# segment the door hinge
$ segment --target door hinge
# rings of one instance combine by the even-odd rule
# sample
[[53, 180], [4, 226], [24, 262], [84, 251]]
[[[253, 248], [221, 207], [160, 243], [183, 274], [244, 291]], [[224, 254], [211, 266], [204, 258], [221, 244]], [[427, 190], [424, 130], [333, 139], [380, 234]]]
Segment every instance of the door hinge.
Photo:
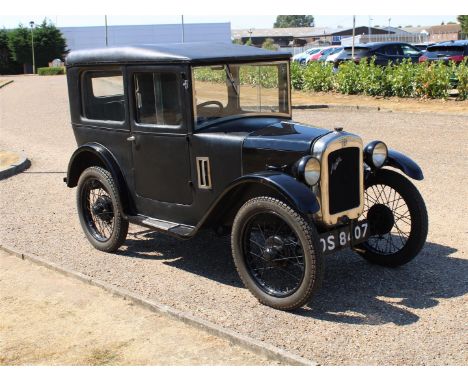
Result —
[[188, 91], [189, 86], [189, 82], [186, 78], [186, 80], [184, 80], [182, 84], [186, 91], [187, 89]]

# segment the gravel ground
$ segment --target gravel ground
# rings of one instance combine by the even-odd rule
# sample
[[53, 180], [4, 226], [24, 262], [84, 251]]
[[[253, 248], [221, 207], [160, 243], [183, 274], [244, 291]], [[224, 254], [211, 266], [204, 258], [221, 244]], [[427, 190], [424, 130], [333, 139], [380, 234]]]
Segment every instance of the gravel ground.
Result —
[[234, 345], [225, 340], [170, 318], [156, 314], [121, 298], [113, 296], [101, 289], [7, 254], [0, 251], [0, 365], [275, 365], [279, 364]]
[[131, 229], [126, 244], [118, 254], [105, 254], [92, 249], [80, 228], [75, 208], [75, 190], [66, 188], [62, 181], [69, 158], [76, 146], [70, 126], [65, 77], [19, 77], [14, 83], [0, 91], [0, 146], [19, 152], [24, 150], [33, 163], [27, 172], [0, 182], [0, 243], [41, 256], [81, 272], [198, 316], [326, 365], [360, 364], [411, 365], [467, 365], [467, 324], [468, 258], [466, 240], [468, 229], [466, 222], [468, 190], [467, 166], [468, 117], [429, 114], [374, 112], [295, 111], [295, 120], [329, 128], [342, 125], [346, 130], [360, 134], [365, 140], [382, 139], [391, 147], [411, 155], [424, 168], [426, 180], [417, 183], [427, 203], [430, 225], [427, 245], [414, 261], [401, 268], [392, 270], [370, 265], [349, 250], [327, 257], [325, 281], [321, 290], [309, 305], [294, 313], [276, 311], [259, 304], [241, 284], [232, 263], [228, 238], [220, 239], [206, 231], [190, 241], [181, 241], [135, 227]]

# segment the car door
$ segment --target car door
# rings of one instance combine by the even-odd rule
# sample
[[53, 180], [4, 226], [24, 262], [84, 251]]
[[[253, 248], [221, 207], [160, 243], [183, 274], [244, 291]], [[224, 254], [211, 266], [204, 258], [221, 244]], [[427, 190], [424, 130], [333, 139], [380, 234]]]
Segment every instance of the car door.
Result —
[[394, 44], [389, 44], [381, 47], [376, 51], [377, 55], [376, 64], [381, 65], [388, 65], [389, 63], [396, 64], [401, 61], [402, 57], [401, 51], [399, 50], [398, 45]]
[[158, 209], [167, 208], [169, 203], [183, 205], [188, 205], [192, 203], [192, 192], [190, 178], [190, 160], [187, 134], [188, 130], [187, 101], [186, 92], [184, 86], [184, 72], [182, 67], [173, 66], [169, 67], [158, 66], [150, 67], [131, 67], [127, 71], [129, 83], [131, 118], [130, 117], [131, 134], [130, 139], [132, 147], [133, 174], [136, 204], [137, 209], [140, 214], [157, 215]]

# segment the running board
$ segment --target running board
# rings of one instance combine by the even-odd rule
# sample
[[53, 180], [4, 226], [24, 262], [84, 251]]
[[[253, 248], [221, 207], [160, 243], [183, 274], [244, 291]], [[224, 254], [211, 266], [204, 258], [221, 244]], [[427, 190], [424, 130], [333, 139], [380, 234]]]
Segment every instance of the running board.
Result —
[[192, 236], [195, 230], [195, 227], [172, 222], [156, 219], [144, 216], [139, 215], [137, 216], [128, 216], [129, 222], [135, 224], [154, 229], [163, 233], [169, 234], [181, 238], [188, 238]]

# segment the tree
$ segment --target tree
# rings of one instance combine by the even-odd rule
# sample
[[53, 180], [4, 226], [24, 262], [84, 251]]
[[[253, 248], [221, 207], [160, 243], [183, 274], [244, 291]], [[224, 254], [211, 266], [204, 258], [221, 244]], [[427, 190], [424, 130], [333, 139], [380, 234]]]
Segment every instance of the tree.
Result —
[[310, 15], [278, 15], [275, 22], [273, 26], [275, 28], [300, 27], [314, 27], [314, 16]]
[[460, 23], [462, 32], [464, 33], [468, 33], [468, 15], [460, 15], [457, 17], [457, 21]]
[[[33, 29], [35, 59], [37, 68], [47, 66], [49, 62], [56, 58], [62, 59], [64, 54], [67, 52], [65, 40], [59, 29], [45, 19], [39, 26]], [[9, 37], [9, 46], [11, 50], [13, 58], [18, 62], [22, 64], [32, 64], [31, 34], [31, 30], [20, 24], [17, 28], [10, 32]]]
[[17, 74], [21, 72], [21, 69], [19, 64], [13, 60], [12, 55], [8, 43], [8, 33], [5, 29], [1, 29], [0, 32], [0, 74]]
[[262, 48], [269, 50], [273, 50], [274, 51], [278, 50], [278, 49], [277, 45], [274, 44], [274, 40], [270, 38], [266, 38], [262, 45]]

